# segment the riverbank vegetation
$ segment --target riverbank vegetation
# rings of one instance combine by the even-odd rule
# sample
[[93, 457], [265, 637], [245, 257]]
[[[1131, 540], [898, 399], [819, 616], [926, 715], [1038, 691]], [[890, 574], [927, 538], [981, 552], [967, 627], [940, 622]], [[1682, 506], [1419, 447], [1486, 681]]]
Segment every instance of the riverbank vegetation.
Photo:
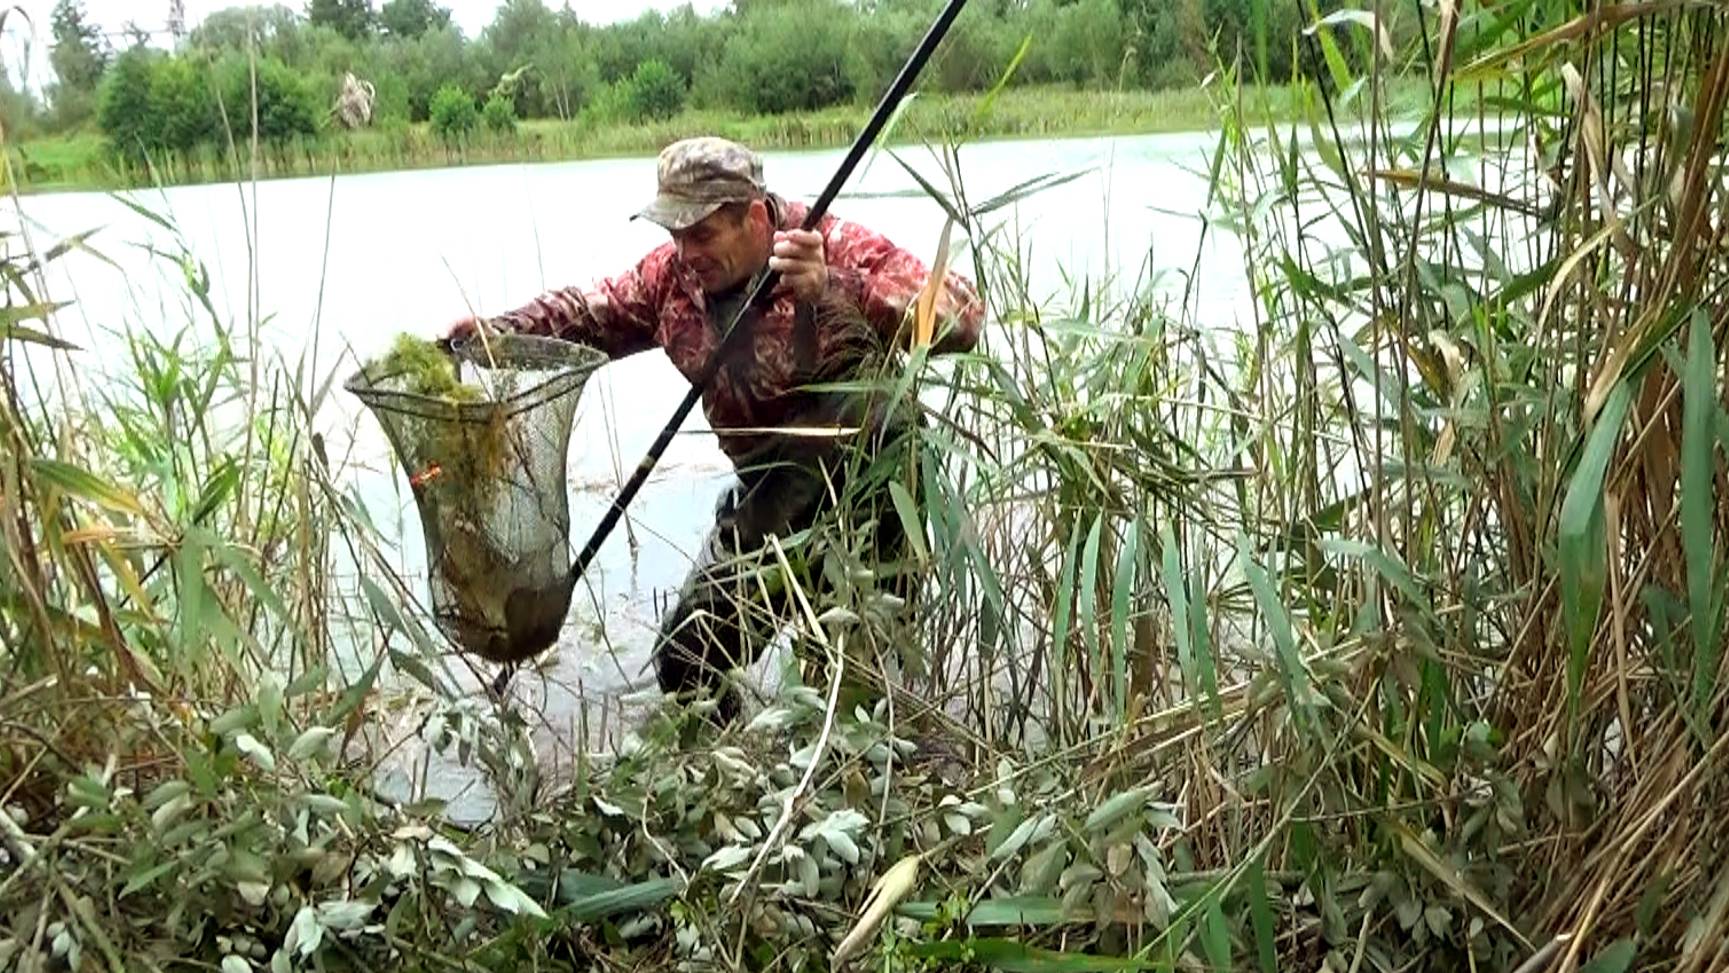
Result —
[[[534, 120], [518, 122], [488, 101], [484, 113], [464, 95], [452, 92], [436, 122], [381, 124], [367, 131], [288, 138], [262, 143], [256, 155], [245, 145], [234, 151], [212, 145], [156, 153], [131, 164], [116, 158], [102, 135], [41, 138], [13, 150], [13, 169], [24, 192], [203, 183], [241, 178], [309, 176], [465, 165], [566, 161], [597, 157], [651, 156], [673, 140], [698, 135], [720, 135], [763, 150], [843, 148], [861, 131], [873, 106], [848, 105], [777, 115], [747, 115], [728, 110], [683, 109], [664, 120], [636, 122]], [[921, 94], [910, 102], [889, 142], [905, 146], [959, 132], [970, 139], [1035, 138], [1201, 131], [1219, 126], [1216, 93], [1197, 87], [1162, 91], [1093, 92], [1059, 88], [1017, 88], [997, 94]], [[1298, 93], [1288, 86], [1251, 87], [1246, 94], [1282, 119], [1295, 118]], [[1426, 95], [1420, 81], [1392, 85], [1388, 95], [1410, 120]]]
[[[1301, 47], [1298, 121], [1268, 123], [1223, 64], [1206, 228], [1240, 244], [1251, 297], [1240, 322], [1200, 314], [1199, 281], [1165, 290], [1138, 273], [1081, 281], [1064, 300], [1034, 297], [1001, 200], [969, 199], [963, 171], [930, 175], [930, 196], [956, 218], [999, 327], [951, 368], [911, 359], [867, 388], [931, 403], [925, 430], [870, 468], [895, 483], [893, 516], [926, 523], [906, 565], [864, 564], [853, 504], [770, 554], [807, 650], [829, 660], [827, 680], [789, 681], [720, 738], [674, 708], [655, 711], [617, 752], [587, 756], [565, 782], [542, 773], [521, 707], [495, 709], [459, 691], [405, 584], [308, 418], [326, 402], [333, 365], [249, 358], [251, 321], [215, 328], [201, 305], [183, 343], [131, 337], [127, 385], [109, 395], [69, 379], [81, 352], [60, 347], [28, 255], [9, 257], [0, 578], [0, 960], [243, 969], [804, 969], [825, 968], [1061, 970], [1714, 970], [1729, 962], [1726, 610], [1729, 589], [1722, 125], [1729, 91], [1729, 43], [1716, 10], [1671, 4], [1602, 9], [1556, 0], [1442, 5], [1385, 61], [1434, 78], [1434, 100], [1415, 131], [1388, 126], [1382, 73], [1356, 73], [1329, 34]], [[499, 800], [495, 818], [467, 831], [374, 790], [368, 726], [404, 704], [426, 714], [423, 736], [483, 768]], [[930, 586], [911, 629], [896, 622], [883, 593], [894, 570], [917, 570]], [[1468, 90], [1499, 110], [1493, 122], [1452, 108]], [[212, 404], [239, 402], [254, 419], [219, 427]], [[818, 550], [839, 566], [817, 584], [802, 569]], [[1348, 42], [1371, 55], [1378, 38], [1354, 20]]]
[[[281, 6], [220, 10], [186, 30], [113, 42], [90, 23], [79, 0], [61, 0], [51, 26], [55, 78], [39, 100], [10, 89], [0, 101], [0, 116], [14, 148], [14, 175], [25, 188], [137, 186], [253, 176], [253, 135], [262, 143], [261, 174], [319, 173], [483, 161], [539, 161], [625, 152], [653, 154], [666, 134], [717, 131], [753, 138], [762, 149], [846, 145], [941, 6], [932, 0], [760, 0], [698, 16], [689, 6], [600, 27], [539, 0], [507, 0], [478, 38], [466, 38], [442, 9], [424, 0], [313, 3], [304, 14]], [[1257, 58], [1267, 85], [1288, 83], [1299, 24], [1295, 6], [1214, 0], [1169, 5], [1138, 0], [1019, 0], [968, 5], [920, 81], [932, 105], [972, 108], [1016, 62], [1005, 106], [972, 136], [1110, 134], [1210, 127], [1217, 122], [1198, 88], [1218, 51], [1242, 49]], [[1408, 34], [1404, 16], [1392, 17], [1391, 30]]]

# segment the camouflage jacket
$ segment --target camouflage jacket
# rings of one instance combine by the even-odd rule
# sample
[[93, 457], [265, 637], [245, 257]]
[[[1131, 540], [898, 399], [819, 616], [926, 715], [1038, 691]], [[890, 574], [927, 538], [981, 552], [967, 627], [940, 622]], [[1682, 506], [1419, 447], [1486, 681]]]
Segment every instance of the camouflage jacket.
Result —
[[[917, 257], [863, 226], [825, 214], [816, 227], [824, 235], [829, 291], [816, 307], [799, 304], [788, 294], [773, 299], [766, 313], [739, 325], [750, 328], [750, 338], [738, 340], [703, 396], [704, 412], [723, 449], [737, 463], [768, 444], [762, 429], [835, 420], [832, 411], [802, 385], [845, 379], [911, 329], [902, 323], [928, 278], [928, 269]], [[596, 347], [616, 359], [658, 346], [676, 367], [694, 381], [714, 351], [730, 316], [717, 321], [694, 273], [681, 261], [671, 240], [654, 249], [630, 270], [586, 287], [555, 288], [517, 309], [490, 319], [490, 325], [506, 330], [554, 336]], [[984, 308], [971, 282], [951, 271], [944, 281], [951, 307], [960, 309], [952, 320], [938, 324], [933, 353], [968, 350], [976, 343]], [[804, 204], [772, 200], [782, 230], [800, 227], [808, 210]]]

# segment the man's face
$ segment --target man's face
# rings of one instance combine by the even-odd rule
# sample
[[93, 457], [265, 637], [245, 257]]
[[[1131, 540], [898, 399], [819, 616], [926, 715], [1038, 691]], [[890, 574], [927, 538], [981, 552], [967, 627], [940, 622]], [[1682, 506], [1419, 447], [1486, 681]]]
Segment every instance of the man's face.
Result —
[[681, 231], [671, 231], [680, 257], [696, 274], [704, 291], [710, 294], [721, 293], [739, 286], [764, 265], [769, 253], [770, 230], [766, 203], [760, 199], [751, 202], [741, 218], [723, 208], [696, 224]]

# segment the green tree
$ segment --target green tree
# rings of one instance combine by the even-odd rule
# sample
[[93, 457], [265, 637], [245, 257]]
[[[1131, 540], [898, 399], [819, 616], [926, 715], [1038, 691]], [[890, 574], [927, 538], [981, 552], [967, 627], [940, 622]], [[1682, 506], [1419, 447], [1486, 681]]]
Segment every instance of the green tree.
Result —
[[93, 98], [110, 59], [110, 53], [99, 29], [87, 19], [81, 0], [59, 0], [53, 9], [51, 19], [53, 41], [50, 50], [50, 64], [57, 79], [47, 92], [58, 122], [61, 126], [74, 126], [89, 117]]
[[[303, 133], [306, 104], [315, 122], [325, 114], [349, 70], [376, 85], [375, 118], [428, 120], [435, 92], [449, 84], [485, 100], [498, 93], [511, 100], [515, 119], [580, 115], [630, 121], [669, 116], [688, 104], [764, 113], [816, 109], [851, 99], [870, 103], [880, 96], [924, 32], [942, 0], [738, 0], [716, 14], [699, 15], [689, 4], [602, 27], [583, 23], [566, 0], [499, 0], [495, 16], [480, 37], [470, 42], [452, 23], [446, 0], [292, 0], [292, 4], [218, 10], [191, 31], [189, 50], [210, 51], [219, 62], [252, 53], [300, 73], [302, 86], [275, 85], [265, 96], [282, 95], [283, 129]], [[975, 91], [996, 83], [1026, 36], [1033, 42], [1015, 77], [1015, 84], [1068, 84], [1086, 88], [1194, 83], [1215, 56], [1233, 57], [1241, 49], [1249, 63], [1265, 52], [1271, 75], [1288, 78], [1290, 46], [1303, 21], [1295, 6], [1276, 0], [973, 0], [921, 80], [925, 88]], [[95, 67], [75, 56], [100, 41], [84, 20], [79, 0], [60, 0], [63, 55], [66, 76], [88, 78]], [[179, 77], [170, 77], [184, 116], [196, 116]], [[56, 98], [57, 109], [77, 114], [70, 87]], [[218, 86], [227, 102], [235, 92], [225, 80]], [[1336, 8], [1340, 0], [1322, 0], [1323, 11]]]
[[436, 91], [445, 84], [455, 84], [469, 90], [486, 90], [495, 81], [496, 77], [489, 77], [470, 45], [466, 44], [455, 27], [451, 26], [426, 32], [416, 38], [385, 40], [379, 75], [399, 77], [406, 85], [410, 119], [417, 121], [429, 119], [431, 101]]
[[[1265, 80], [1273, 82], [1289, 81], [1293, 67], [1292, 52], [1308, 16], [1297, 5], [1274, 0], [1120, 0], [1126, 44], [1123, 69], [1126, 78], [1154, 88], [1195, 82], [1214, 66], [1215, 58], [1234, 62], [1240, 53], [1246, 78], [1253, 81], [1265, 67]], [[1323, 14], [1340, 6], [1335, 0], [1323, 0], [1319, 5]]]
[[543, 117], [553, 113], [544, 81], [544, 64], [538, 59], [556, 47], [558, 39], [566, 28], [560, 17], [547, 7], [542, 0], [505, 0], [481, 36], [482, 58], [492, 79], [512, 77], [511, 94], [516, 112], [523, 117]]
[[1118, 82], [1124, 55], [1124, 19], [1115, 0], [1079, 0], [1063, 5], [1050, 4], [1049, 34], [1035, 36], [1035, 46], [1042, 44], [1046, 53], [1043, 75], [1035, 80], [1067, 82], [1098, 87], [1109, 87]]
[[612, 83], [627, 80], [638, 66], [656, 56], [655, 31], [660, 19], [651, 12], [631, 21], [611, 25], [595, 32], [593, 52], [600, 79], [605, 82]]
[[[1298, 5], [1270, 0], [1201, 0], [1209, 32], [1216, 32], [1218, 39], [1217, 56], [1227, 61], [1233, 61], [1240, 52], [1246, 76], [1251, 80], [1265, 67], [1267, 82], [1288, 81], [1292, 67], [1292, 45], [1299, 35], [1307, 18], [1298, 12]], [[1352, 34], [1348, 31], [1335, 30], [1334, 35], [1348, 51]], [[1322, 0], [1319, 6], [1323, 14], [1341, 6], [1334, 0]]]
[[[261, 140], [274, 142], [318, 134], [320, 118], [324, 113], [320, 99], [310, 83], [295, 69], [276, 59], [261, 59], [257, 62], [256, 91], [257, 132]], [[252, 131], [254, 89], [251, 66], [243, 56], [229, 55], [218, 68], [223, 101], [222, 110], [237, 141], [250, 138]]]
[[517, 124], [517, 117], [513, 101], [501, 94], [493, 94], [486, 102], [482, 111], [482, 118], [487, 129], [496, 133], [514, 132]]
[[29, 92], [16, 90], [6, 72], [0, 72], [0, 126], [9, 140], [19, 140], [31, 138], [40, 132], [40, 107]]
[[1203, 76], [1207, 69], [1205, 12], [1202, 8], [1202, 0], [1123, 0], [1126, 39], [1125, 72], [1129, 79], [1143, 86], [1157, 88], [1193, 83]]
[[458, 141], [474, 130], [480, 119], [474, 99], [466, 90], [454, 85], [446, 85], [439, 88], [431, 99], [429, 111], [431, 125], [434, 131], [447, 141]]
[[673, 68], [687, 77], [693, 77], [704, 64], [718, 61], [731, 25], [728, 17], [701, 17], [687, 4], [670, 11], [665, 21], [668, 38], [668, 59]]
[[960, 17], [934, 54], [927, 73], [936, 86], [946, 91], [978, 91], [993, 85], [1007, 68], [1025, 35], [1019, 21], [1002, 17], [976, 16], [971, 19]]
[[145, 48], [135, 48], [120, 55], [103, 78], [98, 97], [97, 120], [103, 132], [115, 152], [123, 158], [135, 162], [143, 159], [158, 147], [160, 132], [151, 104], [151, 90], [156, 54]]
[[542, 39], [530, 55], [545, 103], [546, 114], [566, 119], [574, 117], [595, 97], [602, 85], [591, 47], [591, 33], [561, 17], [558, 32]]
[[884, 9], [861, 13], [847, 46], [844, 64], [846, 78], [856, 100], [872, 102], [881, 97], [928, 26], [922, 12], [907, 10]]
[[303, 45], [304, 22], [293, 10], [281, 4], [259, 7], [230, 7], [213, 12], [191, 31], [187, 42], [192, 47], [218, 53], [257, 51], [261, 56], [278, 58], [288, 63], [296, 63]]
[[849, 37], [856, 16], [851, 7], [829, 0], [779, 7], [752, 6], [753, 12], [741, 18], [737, 31], [728, 40], [714, 79], [725, 101], [742, 109], [770, 113], [819, 108], [847, 100], [852, 94], [851, 77], [847, 69]]
[[388, 0], [380, 9], [378, 19], [380, 28], [388, 35], [394, 37], [417, 37], [431, 30], [438, 30], [449, 26], [451, 22], [450, 9], [437, 5], [431, 0]]
[[389, 122], [406, 123], [413, 118], [411, 94], [407, 81], [398, 75], [386, 73], [379, 75], [374, 83], [376, 96], [373, 106], [374, 125]]
[[628, 79], [640, 63], [656, 59], [664, 61], [682, 78], [689, 82], [718, 62], [726, 42], [735, 33], [742, 18], [726, 12], [700, 17], [687, 2], [664, 16], [650, 9], [634, 19], [591, 30], [593, 56], [602, 80], [609, 82]]
[[315, 26], [328, 26], [350, 39], [368, 36], [373, 31], [375, 16], [369, 0], [307, 0], [307, 22]]
[[53, 42], [50, 53], [50, 61], [59, 83], [87, 93], [94, 90], [107, 66], [109, 57], [101, 31], [87, 20], [81, 0], [58, 0], [51, 15]]
[[158, 144], [183, 152], [203, 143], [219, 141], [222, 133], [207, 69], [187, 57], [157, 58], [151, 68], [148, 104]]
[[321, 110], [331, 109], [341, 89], [342, 79], [349, 71], [370, 82], [380, 75], [380, 44], [374, 38], [352, 39], [328, 26], [309, 26], [302, 31], [293, 61], [287, 62], [301, 74], [317, 97]]
[[498, 8], [493, 20], [482, 33], [482, 41], [488, 45], [495, 56], [507, 62], [513, 62], [525, 57], [537, 41], [557, 31], [561, 26], [557, 15], [541, 0], [505, 0]]
[[682, 81], [666, 62], [655, 59], [640, 64], [629, 81], [627, 101], [631, 115], [637, 120], [661, 120], [670, 118], [682, 108], [686, 97], [686, 90]]

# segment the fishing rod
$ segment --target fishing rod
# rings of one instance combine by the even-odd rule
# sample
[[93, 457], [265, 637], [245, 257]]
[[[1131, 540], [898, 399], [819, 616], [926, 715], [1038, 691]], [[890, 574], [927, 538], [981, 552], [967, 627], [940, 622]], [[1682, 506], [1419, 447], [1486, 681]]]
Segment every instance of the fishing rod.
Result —
[[[747, 331], [740, 324], [752, 311], [760, 309], [779, 282], [780, 272], [771, 269], [758, 283], [743, 306], [736, 313], [686, 395], [597, 526], [573, 564], [567, 582], [573, 588], [599, 550], [689, 414], [719, 370], [734, 336]], [[913, 83], [965, 4], [965, 0], [949, 0], [879, 103], [864, 129], [855, 139], [837, 171], [807, 213], [800, 229], [814, 230], [827, 209]]]

